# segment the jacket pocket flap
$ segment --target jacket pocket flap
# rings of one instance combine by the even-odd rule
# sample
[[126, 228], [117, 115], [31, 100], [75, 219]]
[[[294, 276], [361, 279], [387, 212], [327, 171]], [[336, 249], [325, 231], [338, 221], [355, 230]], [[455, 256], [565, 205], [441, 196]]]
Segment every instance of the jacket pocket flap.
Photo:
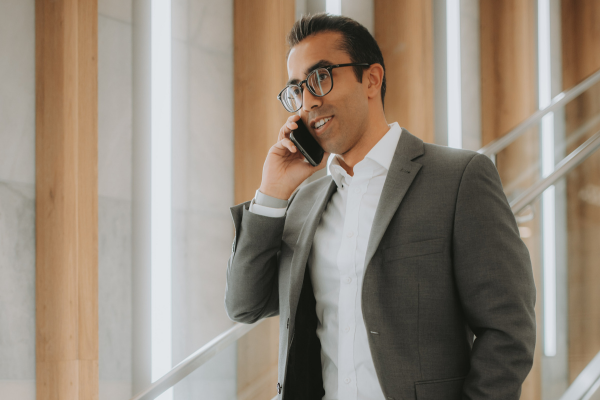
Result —
[[444, 399], [451, 400], [456, 399], [458, 400], [462, 398], [463, 386], [466, 376], [463, 377], [444, 379], [425, 381], [419, 381], [415, 382], [415, 387], [417, 398], [419, 400], [435, 400]]
[[446, 238], [436, 238], [427, 240], [402, 244], [384, 249], [383, 251], [384, 261], [389, 261], [419, 256], [436, 253], [443, 251], [444, 245]]

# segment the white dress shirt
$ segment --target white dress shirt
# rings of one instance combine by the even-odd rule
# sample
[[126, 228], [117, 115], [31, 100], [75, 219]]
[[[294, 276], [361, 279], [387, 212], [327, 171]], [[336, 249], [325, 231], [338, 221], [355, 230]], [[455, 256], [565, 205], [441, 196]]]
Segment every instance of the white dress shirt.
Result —
[[[393, 123], [385, 135], [353, 169], [354, 176], [348, 175], [335, 157], [328, 168], [337, 187], [324, 211], [316, 231], [308, 262], [316, 303], [316, 311], [319, 323], [316, 331], [321, 343], [321, 358], [325, 395], [322, 400], [385, 400], [378, 380], [371, 355], [361, 307], [361, 295], [367, 246], [375, 214], [391, 162], [401, 134], [399, 123]], [[250, 211], [259, 214], [274, 217], [285, 216], [285, 208], [276, 208], [261, 206], [252, 201]]]

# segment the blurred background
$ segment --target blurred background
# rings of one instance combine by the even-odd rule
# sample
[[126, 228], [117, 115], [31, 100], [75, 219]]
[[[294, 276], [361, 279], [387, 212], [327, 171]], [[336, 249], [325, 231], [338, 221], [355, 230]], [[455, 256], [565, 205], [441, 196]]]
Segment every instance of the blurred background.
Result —
[[[536, 281], [538, 336], [534, 366], [523, 386], [522, 400], [600, 399], [600, 141], [600, 2], [596, 0], [36, 0], [0, 0], [0, 397], [4, 399], [154, 399], [208, 399], [271, 400], [276, 394], [279, 319], [274, 317], [250, 329], [233, 324], [224, 312], [226, 266], [234, 234], [229, 207], [252, 198], [259, 185], [264, 158], [288, 115], [276, 98], [287, 80], [285, 35], [303, 14], [323, 12], [348, 16], [362, 23], [377, 39], [385, 60], [388, 86], [385, 105], [387, 123], [396, 122], [427, 142], [479, 151], [494, 159], [532, 259]], [[191, 355], [182, 369], [170, 370]]]

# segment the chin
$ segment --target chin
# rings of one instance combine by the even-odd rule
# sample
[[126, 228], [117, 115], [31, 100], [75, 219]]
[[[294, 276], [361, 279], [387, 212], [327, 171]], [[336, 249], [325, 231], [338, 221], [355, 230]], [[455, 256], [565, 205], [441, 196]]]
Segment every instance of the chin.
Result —
[[335, 154], [340, 154], [336, 151], [340, 149], [339, 143], [336, 143], [335, 139], [331, 138], [331, 135], [327, 135], [327, 137], [323, 137], [319, 138], [318, 142], [321, 147], [326, 151], [324, 152]]
[[320, 144], [326, 152], [333, 154], [343, 154], [348, 151], [349, 148], [348, 143], [340, 141], [333, 140], [329, 140], [327, 141], [323, 141], [325, 142]]

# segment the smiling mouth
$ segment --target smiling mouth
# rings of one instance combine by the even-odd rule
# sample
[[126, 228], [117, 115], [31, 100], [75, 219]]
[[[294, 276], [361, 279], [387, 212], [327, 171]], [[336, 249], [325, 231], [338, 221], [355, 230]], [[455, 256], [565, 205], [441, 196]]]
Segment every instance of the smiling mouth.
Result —
[[322, 119], [315, 123], [314, 129], [317, 134], [321, 133], [329, 124], [330, 122], [333, 118], [333, 116], [330, 117]]

